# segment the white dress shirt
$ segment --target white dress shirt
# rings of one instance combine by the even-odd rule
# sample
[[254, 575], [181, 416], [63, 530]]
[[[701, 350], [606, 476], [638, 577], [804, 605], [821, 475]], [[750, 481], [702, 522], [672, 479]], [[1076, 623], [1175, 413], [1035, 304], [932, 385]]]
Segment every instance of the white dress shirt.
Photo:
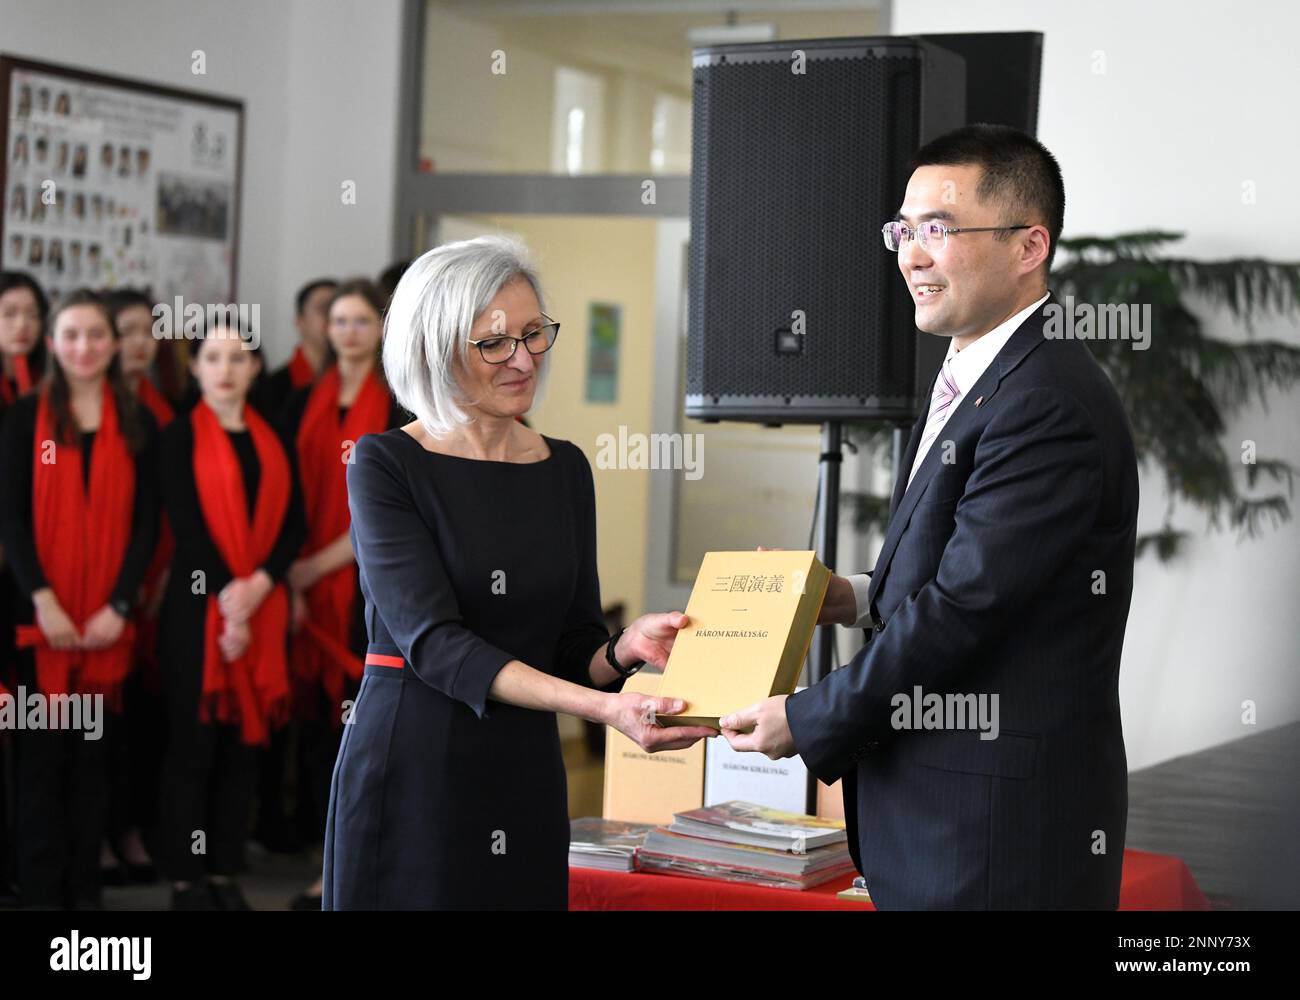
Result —
[[[945, 361], [958, 391], [951, 404], [939, 414], [930, 413], [922, 433], [923, 447], [919, 448], [908, 474], [908, 488], [927, 453], [939, 437], [938, 433], [930, 434], [941, 428], [951, 416], [1021, 324], [1047, 300], [1049, 294], [1045, 295], [1012, 316], [960, 351], [951, 339]], [[847, 576], [855, 596], [857, 619], [852, 625], [856, 628], [871, 627], [868, 597], [870, 578], [866, 573]]]

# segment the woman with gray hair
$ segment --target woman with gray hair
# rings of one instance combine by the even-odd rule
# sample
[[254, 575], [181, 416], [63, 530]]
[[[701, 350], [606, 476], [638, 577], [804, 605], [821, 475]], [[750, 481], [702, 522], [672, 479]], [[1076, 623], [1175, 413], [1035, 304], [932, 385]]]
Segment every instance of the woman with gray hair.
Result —
[[612, 726], [649, 751], [686, 748], [714, 731], [698, 727], [660, 728], [653, 717], [681, 711], [681, 701], [620, 692], [623, 680], [644, 662], [664, 665], [684, 614], [645, 614], [612, 638], [604, 627], [597, 574], [594, 486], [589, 462], [574, 444], [536, 433], [517, 420], [532, 406], [560, 325], [545, 314], [538, 278], [518, 244], [492, 236], [436, 247], [413, 262], [396, 287], [386, 321], [383, 362], [390, 390], [416, 421], [357, 441], [347, 473], [353, 545], [359, 568], [369, 642], [363, 681], [342, 740], [332, 780], [324, 861], [323, 909], [565, 909], [567, 902], [569, 824], [565, 773], [555, 715], [558, 711]]

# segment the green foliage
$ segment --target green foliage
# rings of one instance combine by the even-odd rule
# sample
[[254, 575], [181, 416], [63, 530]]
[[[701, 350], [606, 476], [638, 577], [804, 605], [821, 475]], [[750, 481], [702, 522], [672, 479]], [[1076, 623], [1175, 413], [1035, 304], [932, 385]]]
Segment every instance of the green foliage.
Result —
[[[1049, 283], [1060, 300], [1072, 295], [1075, 303], [1151, 305], [1148, 349], [1137, 351], [1128, 339], [1093, 339], [1085, 341], [1116, 387], [1129, 417], [1140, 466], [1162, 472], [1169, 499], [1161, 529], [1138, 539], [1138, 554], [1153, 550], [1162, 561], [1175, 557], [1188, 535], [1171, 527], [1172, 510], [1180, 499], [1205, 512], [1212, 530], [1220, 530], [1225, 519], [1244, 538], [1254, 538], [1290, 519], [1296, 469], [1282, 460], [1257, 456], [1246, 462], [1244, 445], [1228, 448], [1222, 440], [1229, 420], [1254, 400], [1267, 410], [1269, 395], [1291, 388], [1300, 377], [1300, 347], [1254, 337], [1256, 319], [1272, 316], [1286, 317], [1300, 310], [1300, 264], [1245, 258], [1206, 262], [1163, 256], [1163, 251], [1183, 234], [1151, 231], [1104, 237], [1082, 237], [1060, 241], [1061, 262]], [[1233, 341], [1206, 331], [1184, 302], [1189, 297], [1226, 309], [1248, 334], [1246, 340]], [[883, 529], [888, 517], [888, 500], [849, 492], [858, 530]], [[887, 430], [877, 425], [854, 425], [852, 439], [887, 440]], [[1263, 495], [1245, 495], [1266, 481], [1276, 489]]]

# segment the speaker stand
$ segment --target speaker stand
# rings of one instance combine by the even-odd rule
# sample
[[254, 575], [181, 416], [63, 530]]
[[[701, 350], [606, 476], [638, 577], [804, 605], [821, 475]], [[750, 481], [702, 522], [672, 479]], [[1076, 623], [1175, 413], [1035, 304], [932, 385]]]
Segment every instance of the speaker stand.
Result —
[[[816, 538], [818, 559], [834, 574], [836, 567], [838, 536], [840, 477], [842, 462], [842, 427], [839, 421], [829, 421], [822, 424], [822, 445], [819, 463], [818, 519], [819, 527]], [[817, 683], [830, 674], [837, 626], [830, 624], [817, 627], [813, 640], [812, 657], [809, 664], [809, 685]], [[895, 480], [904, 473], [901, 467], [905, 448], [904, 427], [895, 423], [890, 437]], [[817, 778], [810, 772], [807, 777], [806, 814], [817, 814]]]
[[[842, 456], [842, 424], [838, 421], [829, 421], [822, 424], [821, 453], [819, 458], [818, 525], [816, 544], [818, 558], [833, 574], [836, 568]], [[836, 624], [819, 625], [814, 636], [812, 661], [810, 665], [809, 684], [816, 684], [829, 674], [831, 668]]]
[[[837, 554], [840, 489], [840, 476], [842, 461], [842, 424], [838, 421], [828, 421], [822, 424], [821, 453], [819, 458], [818, 521], [819, 526], [816, 537], [816, 551], [821, 562], [834, 574]], [[837, 626], [833, 624], [817, 626], [813, 640], [813, 654], [809, 666], [809, 685], [816, 684], [830, 673]], [[817, 811], [817, 778], [809, 772], [807, 785], [806, 814], [815, 815]]]

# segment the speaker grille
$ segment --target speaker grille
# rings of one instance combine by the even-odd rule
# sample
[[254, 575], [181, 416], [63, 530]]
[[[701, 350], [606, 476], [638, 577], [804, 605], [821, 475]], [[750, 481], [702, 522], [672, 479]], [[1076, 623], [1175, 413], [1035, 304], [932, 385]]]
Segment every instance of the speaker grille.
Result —
[[[847, 407], [846, 416], [907, 410], [911, 405], [915, 341], [913, 310], [894, 255], [884, 249], [878, 229], [894, 214], [908, 178], [907, 162], [918, 145], [922, 59], [915, 47], [806, 49], [806, 73], [792, 73], [790, 47], [782, 51], [717, 56], [694, 69], [693, 158], [691, 197], [691, 262], [687, 394], [704, 402], [778, 397], [778, 419], [799, 421], [801, 407], [810, 407], [806, 419], [825, 419], [827, 406]], [[796, 313], [804, 315], [806, 326], [799, 353], [777, 353], [776, 332], [790, 329]]]

